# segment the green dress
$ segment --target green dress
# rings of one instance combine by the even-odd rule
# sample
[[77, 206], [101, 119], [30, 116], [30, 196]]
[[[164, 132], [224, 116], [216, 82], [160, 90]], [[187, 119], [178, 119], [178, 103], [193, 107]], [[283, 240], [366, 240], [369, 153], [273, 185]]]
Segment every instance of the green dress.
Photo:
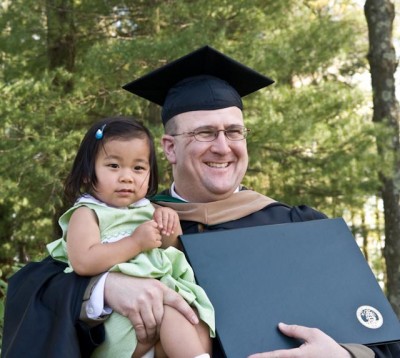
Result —
[[[172, 246], [166, 249], [154, 249], [141, 253], [127, 262], [115, 265], [108, 271], [121, 272], [130, 276], [158, 279], [166, 285], [180, 294], [187, 302], [198, 310], [199, 316], [210, 328], [210, 336], [215, 338], [215, 323], [214, 310], [211, 303], [203, 289], [195, 283], [194, 274], [183, 253]], [[86, 206], [94, 211], [98, 219], [102, 243], [113, 242], [129, 235], [139, 224], [152, 219], [154, 208], [148, 200], [144, 199], [126, 208], [118, 208], [110, 207], [89, 195], [83, 195], [76, 204], [60, 217], [59, 223], [63, 231], [63, 237], [47, 245], [50, 255], [55, 259], [69, 263], [67, 255], [65, 239], [71, 214], [79, 207]], [[106, 340], [94, 352], [93, 357], [130, 357], [134, 351], [137, 343], [136, 335], [130, 321], [125, 317], [113, 312], [105, 322]], [[72, 272], [70, 264], [65, 273]]]

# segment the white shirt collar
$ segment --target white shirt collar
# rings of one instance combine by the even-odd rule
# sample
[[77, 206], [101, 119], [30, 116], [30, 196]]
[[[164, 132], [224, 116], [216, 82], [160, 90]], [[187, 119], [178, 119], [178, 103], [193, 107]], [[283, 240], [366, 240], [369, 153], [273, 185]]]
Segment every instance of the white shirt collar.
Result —
[[183, 198], [179, 195], [176, 193], [175, 188], [175, 182], [173, 182], [170, 189], [170, 193], [172, 197], [179, 199], [185, 202], [187, 202], [187, 200]]
[[[108, 206], [108, 205], [89, 194], [85, 194], [83, 195], [77, 199], [76, 204], [79, 203], [93, 203], [104, 206]], [[128, 206], [131, 208], [136, 207], [142, 207], [147, 205], [151, 202], [148, 199], [144, 198]], [[123, 209], [125, 208], [120, 208]]]

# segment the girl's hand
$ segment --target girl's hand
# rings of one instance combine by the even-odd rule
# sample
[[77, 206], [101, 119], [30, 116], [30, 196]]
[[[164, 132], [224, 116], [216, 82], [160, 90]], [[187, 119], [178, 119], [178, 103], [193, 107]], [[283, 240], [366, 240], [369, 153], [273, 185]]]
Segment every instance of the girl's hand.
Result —
[[170, 236], [174, 234], [180, 235], [180, 226], [178, 214], [170, 208], [164, 207], [159, 207], [155, 209], [153, 216], [154, 221], [157, 223], [161, 233], [166, 236]]
[[160, 247], [162, 243], [162, 238], [158, 224], [154, 220], [150, 220], [138, 226], [130, 236], [140, 248], [141, 252]]

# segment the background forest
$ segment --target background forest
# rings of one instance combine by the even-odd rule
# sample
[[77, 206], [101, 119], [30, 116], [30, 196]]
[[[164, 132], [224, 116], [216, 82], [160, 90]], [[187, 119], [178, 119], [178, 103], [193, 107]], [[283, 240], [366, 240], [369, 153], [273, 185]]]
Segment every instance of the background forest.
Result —
[[[388, 199], [399, 210], [400, 175], [398, 145], [399, 112], [396, 97], [392, 98], [391, 124], [376, 117], [377, 102], [373, 101], [369, 56], [370, 39], [362, 1], [348, 0], [140, 0], [130, 1], [106, 0], [0, 0], [0, 316], [8, 277], [26, 262], [46, 256], [45, 245], [60, 236], [57, 220], [64, 207], [61, 194], [64, 179], [83, 135], [91, 123], [109, 115], [132, 115], [143, 120], [158, 139], [161, 135], [160, 108], [121, 89], [122, 85], [197, 48], [207, 44], [274, 79], [276, 84], [244, 98], [246, 124], [251, 130], [248, 140], [250, 163], [244, 185], [288, 204], [308, 204], [333, 217], [343, 216], [353, 231], [362, 250], [384, 288], [390, 287], [388, 296], [400, 316], [400, 217], [390, 224], [391, 245], [384, 250], [388, 229]], [[171, 180], [170, 170], [159, 148], [161, 188], [167, 187]], [[394, 5], [392, 0], [367, 1], [370, 5], [383, 6]], [[400, 43], [400, 26], [394, 26], [393, 41]], [[387, 285], [387, 272], [392, 272], [391, 285]], [[392, 195], [384, 196], [388, 184]]]

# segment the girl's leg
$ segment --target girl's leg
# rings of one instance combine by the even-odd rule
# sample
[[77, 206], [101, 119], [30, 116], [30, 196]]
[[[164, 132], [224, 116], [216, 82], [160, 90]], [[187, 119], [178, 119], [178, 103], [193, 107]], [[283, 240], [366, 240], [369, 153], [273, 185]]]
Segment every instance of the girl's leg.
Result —
[[211, 355], [212, 351], [212, 341], [210, 337], [210, 333], [209, 328], [205, 322], [201, 321], [198, 324], [194, 326], [197, 331], [198, 335], [199, 338], [205, 351]]
[[139, 342], [138, 342], [135, 350], [133, 354], [132, 353], [132, 358], [142, 358], [148, 351], [154, 347], [156, 342], [153, 343], [143, 344]]
[[177, 310], [169, 306], [164, 306], [164, 315], [160, 330], [160, 341], [166, 356], [177, 358], [193, 358], [205, 353], [211, 353], [211, 340], [209, 336], [208, 329], [205, 324], [194, 326]]

